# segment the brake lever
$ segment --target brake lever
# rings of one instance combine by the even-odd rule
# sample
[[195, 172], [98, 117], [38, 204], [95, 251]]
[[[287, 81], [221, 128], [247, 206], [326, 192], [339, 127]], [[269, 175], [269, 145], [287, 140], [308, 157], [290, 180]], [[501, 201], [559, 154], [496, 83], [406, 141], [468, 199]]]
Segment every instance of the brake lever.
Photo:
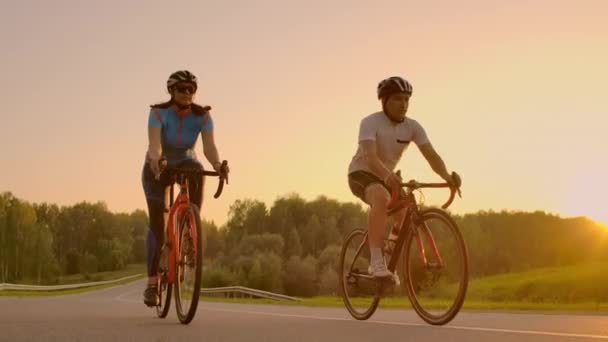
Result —
[[220, 177], [224, 179], [227, 185], [229, 184], [229, 176], [227, 172], [226, 173], [226, 168], [228, 163], [227, 160], [224, 160], [221, 165], [220, 170], [221, 170]]

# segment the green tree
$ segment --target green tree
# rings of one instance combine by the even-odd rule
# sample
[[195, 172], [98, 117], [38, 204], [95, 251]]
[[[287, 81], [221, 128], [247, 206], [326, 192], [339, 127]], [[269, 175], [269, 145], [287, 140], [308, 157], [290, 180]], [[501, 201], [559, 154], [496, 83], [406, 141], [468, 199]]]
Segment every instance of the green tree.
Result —
[[307, 255], [308, 254], [313, 256], [317, 255], [317, 251], [319, 247], [318, 238], [323, 228], [317, 216], [313, 214], [309, 219], [306, 224], [300, 231], [299, 234], [302, 240], [303, 254]]
[[8, 192], [0, 193], [0, 283], [8, 281], [9, 263], [9, 238], [8, 215], [12, 194]]
[[299, 235], [293, 226], [290, 230], [285, 243], [285, 246], [283, 255], [288, 258], [292, 256], [301, 256], [303, 251], [302, 243], [301, 243]]
[[132, 239], [133, 243], [131, 261], [137, 263], [142, 263], [146, 261], [146, 240], [148, 232], [149, 226], [148, 220], [148, 216], [146, 212], [142, 210], [136, 210], [130, 214], [130, 224], [132, 228]]
[[256, 200], [236, 200], [230, 207], [228, 220], [225, 226], [226, 232], [226, 243], [230, 246], [235, 246], [245, 235], [252, 234], [259, 234], [265, 231], [267, 224], [267, 211], [264, 203]]
[[8, 261], [8, 280], [16, 280], [24, 278], [32, 274], [32, 263], [30, 253], [34, 252], [35, 247], [36, 219], [36, 214], [33, 208], [29, 203], [21, 201], [12, 197], [7, 213]]
[[293, 256], [284, 264], [283, 273], [283, 284], [285, 291], [288, 295], [309, 297], [317, 294], [316, 269], [316, 259], [310, 255], [305, 258], [301, 258]]
[[284, 247], [284, 242], [282, 237], [277, 234], [272, 234], [267, 233], [263, 234], [247, 235], [240, 241], [238, 249], [234, 251], [240, 255], [245, 255], [249, 256], [253, 255], [257, 253], [265, 253], [269, 252], [274, 253], [278, 255], [282, 254]]
[[268, 220], [270, 232], [280, 234], [286, 238], [287, 235], [292, 228], [296, 228], [297, 230], [305, 225], [308, 220], [310, 213], [305, 200], [300, 197], [296, 194], [290, 194], [286, 196], [278, 198], [274, 203], [270, 211]]
[[227, 268], [216, 262], [204, 266], [204, 271], [202, 275], [202, 286], [208, 288], [221, 287], [239, 285], [236, 280], [236, 275]]
[[337, 295], [339, 286], [338, 281], [339, 280], [338, 273], [334, 269], [330, 267], [325, 267], [321, 272], [319, 278], [319, 293], [322, 295]]
[[213, 259], [217, 257], [221, 253], [225, 250], [225, 241], [223, 235], [223, 231], [220, 231], [213, 221], [211, 222], [203, 220], [202, 222], [203, 240], [203, 248], [205, 257]]
[[339, 269], [339, 264], [341, 249], [342, 247], [339, 245], [330, 245], [325, 248], [320, 254], [317, 265], [319, 273], [325, 269], [330, 268], [336, 271], [340, 270]]

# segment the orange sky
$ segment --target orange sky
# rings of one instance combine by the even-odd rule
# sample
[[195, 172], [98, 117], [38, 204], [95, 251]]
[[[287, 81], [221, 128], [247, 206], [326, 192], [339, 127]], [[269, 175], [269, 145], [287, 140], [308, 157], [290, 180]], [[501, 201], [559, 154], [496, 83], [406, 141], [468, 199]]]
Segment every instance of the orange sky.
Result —
[[[171, 72], [185, 67], [200, 76], [199, 102], [212, 105], [218, 148], [232, 166], [231, 183], [222, 198], [214, 201], [208, 188], [204, 216], [223, 224], [230, 204], [238, 198], [257, 198], [270, 205], [276, 197], [295, 191], [310, 200], [321, 194], [343, 201], [355, 201], [347, 187], [346, 170], [355, 148], [360, 118], [379, 109], [374, 87], [381, 78], [402, 74], [415, 85], [408, 115], [421, 123], [448, 167], [464, 176], [463, 199], [454, 203], [453, 211], [463, 213], [484, 209], [545, 210], [566, 216], [585, 215], [608, 223], [606, 138], [608, 106], [604, 93], [608, 76], [608, 27], [605, 23], [607, 1], [424, 1], [321, 1], [129, 1], [125, 2], [23, 1], [6, 4], [0, 12], [0, 40], [5, 43], [0, 59], [3, 87], [0, 99], [4, 105], [0, 130], [1, 189], [31, 202], [69, 203], [104, 200], [114, 212], [146, 207], [139, 176], [147, 143], [146, 128], [149, 103], [165, 100], [164, 83]], [[413, 146], [400, 165], [406, 179], [437, 180]], [[427, 190], [427, 202], [439, 203], [446, 193]]]

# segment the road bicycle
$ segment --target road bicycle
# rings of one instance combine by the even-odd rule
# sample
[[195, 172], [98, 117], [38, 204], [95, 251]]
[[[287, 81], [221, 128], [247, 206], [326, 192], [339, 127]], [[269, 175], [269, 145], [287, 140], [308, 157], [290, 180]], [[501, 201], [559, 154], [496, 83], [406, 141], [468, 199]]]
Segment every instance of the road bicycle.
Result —
[[[442, 325], [452, 320], [458, 313], [464, 301], [468, 285], [468, 256], [466, 244], [456, 223], [445, 210], [453, 201], [457, 192], [460, 197], [461, 180], [457, 173], [452, 173], [457, 187], [452, 187], [447, 183], [420, 183], [414, 180], [401, 184], [402, 191], [393, 193], [388, 212], [389, 217], [405, 208], [407, 212], [402, 222], [396, 224], [400, 229], [396, 240], [385, 239], [385, 246], [383, 250], [388, 269], [395, 275], [391, 278], [385, 279], [372, 277], [369, 267], [370, 257], [368, 233], [366, 229], [354, 229], [346, 238], [343, 244], [340, 257], [340, 291], [345, 305], [351, 315], [357, 320], [367, 320], [376, 310], [382, 297], [391, 297], [392, 304], [399, 305], [401, 301], [400, 295], [406, 295], [416, 313], [429, 324]], [[416, 201], [415, 192], [424, 188], [450, 188], [451, 192], [448, 200], [441, 208], [424, 208]]]
[[[196, 312], [200, 294], [202, 271], [202, 258], [203, 254], [201, 221], [198, 207], [190, 199], [188, 191], [188, 181], [191, 177], [214, 176], [219, 177], [218, 188], [213, 198], [218, 198], [221, 194], [225, 183], [227, 179], [223, 170], [227, 170], [227, 161], [223, 161], [220, 172], [206, 171], [198, 168], [186, 167], [166, 167], [163, 171], [162, 177], [169, 180], [170, 185], [166, 191], [165, 202], [168, 202], [168, 213], [165, 225], [165, 242], [161, 248], [158, 275], [159, 282], [158, 287], [160, 301], [156, 309], [157, 316], [164, 319], [167, 315], [170, 307], [172, 290], [174, 290], [175, 303], [178, 319], [183, 324], [188, 324], [193, 318]], [[174, 200], [174, 183], [179, 184], [179, 193]]]

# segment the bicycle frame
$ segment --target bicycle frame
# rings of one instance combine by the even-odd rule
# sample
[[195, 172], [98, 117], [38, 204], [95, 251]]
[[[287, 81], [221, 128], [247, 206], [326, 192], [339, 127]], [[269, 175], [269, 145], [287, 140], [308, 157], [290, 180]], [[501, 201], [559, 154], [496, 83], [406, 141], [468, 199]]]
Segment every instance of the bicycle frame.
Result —
[[[177, 256], [180, 249], [179, 243], [178, 228], [180, 222], [177, 221], [190, 206], [188, 179], [186, 173], [194, 171], [197, 175], [204, 176], [217, 176], [221, 178], [213, 198], [219, 198], [222, 192], [225, 181], [227, 184], [227, 177], [220, 173], [212, 171], [182, 169], [169, 167], [164, 171], [177, 171], [177, 174], [172, 174], [173, 180], [170, 185], [165, 188], [165, 207], [168, 203], [169, 207], [164, 210], [169, 214], [165, 217], [164, 224], [164, 232], [166, 241], [164, 247], [169, 248], [167, 258], [168, 258], [167, 281], [170, 285], [175, 282], [175, 269]], [[195, 224], [191, 221], [189, 225], [190, 229], [190, 235], [195, 242], [198, 238]], [[179, 193], [174, 200], [174, 183], [179, 184]], [[224, 169], [228, 167], [227, 161], [223, 160], [221, 168]], [[200, 252], [194, 247], [195, 256]], [[190, 215], [187, 219], [191, 220], [193, 219]]]
[[[428, 261], [422, 237], [417, 228], [420, 224], [419, 219], [419, 209], [415, 198], [412, 192], [407, 192], [405, 204], [402, 209], [407, 210], [406, 216], [400, 224], [400, 228], [394, 251], [392, 252], [390, 261], [387, 267], [389, 271], [394, 272], [406, 239], [408, 234], [411, 229], [416, 229], [413, 232], [417, 241], [419, 256], [425, 268], [429, 267], [440, 268], [444, 266], [443, 260], [430, 230], [424, 223], [423, 232], [431, 247], [432, 251], [437, 263], [432, 263]], [[366, 235], [364, 240], [356, 251], [353, 261], [359, 256], [363, 248], [368, 248], [369, 240], [369, 235]], [[371, 275], [357, 274], [357, 277], [364, 278], [374, 278]], [[352, 274], [354, 263], [349, 268], [349, 274]], [[392, 210], [395, 212], [399, 210]]]
[[[386, 289], [403, 284], [403, 292], [393, 292], [394, 295], [406, 294], [416, 312], [428, 324], [439, 325], [446, 324], [456, 316], [463, 304], [468, 283], [468, 259], [465, 243], [457, 225], [447, 212], [440, 209], [426, 208], [418, 203], [414, 195], [415, 191], [422, 188], [450, 188], [450, 198], [441, 206], [444, 210], [448, 208], [457, 193], [461, 197], [460, 187], [462, 183], [458, 174], [452, 173], [445, 183], [421, 183], [414, 180], [401, 184], [401, 188], [392, 188], [391, 198], [386, 207], [386, 215], [396, 218], [393, 229], [400, 228], [395, 240], [390, 251], [383, 247], [382, 254], [390, 254], [390, 260], [385, 260], [389, 273], [385, 276], [376, 275], [371, 257], [377, 250], [371, 250], [369, 232], [360, 228], [353, 229], [344, 240], [340, 257], [340, 283], [342, 299], [350, 314], [357, 320], [365, 320], [371, 317], [377, 309]], [[443, 281], [445, 264], [442, 254], [452, 256], [449, 246], [444, 251], [443, 234], [430, 230], [436, 226], [435, 218], [448, 227], [448, 231], [454, 234], [457, 256], [462, 258], [461, 269], [456, 283], [458, 287], [452, 302], [452, 294], [438, 296], [432, 289], [428, 294], [425, 290]], [[427, 298], [438, 299], [442, 302], [441, 307], [427, 309]], [[449, 277], [451, 272], [445, 272], [447, 281], [451, 284]], [[397, 276], [397, 266], [404, 273]], [[359, 302], [355, 297], [368, 297]], [[367, 280], [365, 284], [359, 284], [359, 280]]]
[[[405, 193], [405, 198], [401, 205], [393, 208], [389, 210], [389, 217], [401, 210], [407, 210], [405, 217], [399, 224], [400, 228], [396, 243], [387, 267], [389, 271], [394, 272], [406, 239], [411, 229], [415, 237], [418, 248], [418, 255], [425, 268], [442, 268], [444, 265], [443, 258], [440, 253], [432, 233], [428, 226], [420, 220], [420, 210], [412, 189], [408, 189]], [[416, 183], [410, 180], [410, 183], [404, 183], [403, 186], [412, 186], [413, 188], [424, 187], [445, 187], [445, 184], [434, 184]], [[424, 235], [428, 241], [436, 263], [430, 262], [427, 258], [422, 235]], [[363, 248], [366, 248], [369, 243], [369, 236], [368, 233], [355, 253], [353, 260], [356, 260]], [[454, 198], [455, 191], [452, 191], [450, 198], [442, 207], [447, 208]], [[357, 277], [362, 278], [373, 278], [373, 276], [359, 273], [357, 273]], [[354, 264], [351, 264], [348, 274], [352, 274]], [[393, 194], [393, 200], [398, 199], [398, 195]], [[417, 228], [423, 223], [421, 230]]]
[[[411, 229], [417, 241], [419, 256], [425, 268], [430, 267], [435, 267], [440, 268], [444, 266], [443, 260], [433, 237], [432, 233], [425, 223], [422, 227], [422, 233], [418, 228], [421, 222], [419, 209], [415, 197], [411, 191], [406, 192], [406, 203], [403, 209], [407, 210], [406, 216], [400, 224], [400, 228], [394, 251], [392, 252], [390, 261], [387, 267], [391, 272], [394, 272], [406, 238]], [[437, 261], [437, 263], [430, 263], [427, 258], [424, 246], [422, 234], [425, 236], [431, 248], [434, 257]]]
[[[181, 177], [179, 184], [179, 195], [174, 199], [174, 189], [173, 185], [169, 186], [169, 212], [165, 227], [165, 233], [166, 245], [169, 249], [168, 254], [168, 261], [167, 282], [172, 285], [175, 281], [175, 268], [177, 256], [180, 249], [179, 243], [178, 232], [179, 223], [177, 220], [189, 206], [188, 182], [187, 177]], [[190, 234], [195, 240], [197, 237], [196, 229], [192, 229], [193, 225], [191, 223], [189, 226], [191, 230]], [[195, 253], [199, 253], [198, 252], [195, 248]]]

